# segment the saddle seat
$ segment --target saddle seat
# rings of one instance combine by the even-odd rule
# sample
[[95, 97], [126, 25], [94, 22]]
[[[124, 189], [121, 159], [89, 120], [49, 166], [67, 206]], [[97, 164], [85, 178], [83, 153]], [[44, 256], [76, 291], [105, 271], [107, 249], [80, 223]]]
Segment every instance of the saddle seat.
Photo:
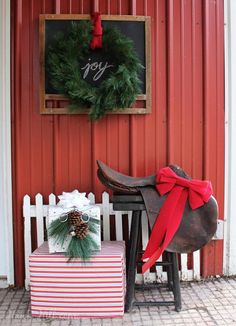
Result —
[[155, 175], [153, 175], [145, 177], [133, 177], [125, 175], [112, 169], [105, 164], [101, 161], [98, 160], [97, 163], [99, 168], [98, 171], [99, 179], [104, 181], [101, 183], [109, 184], [110, 188], [111, 188], [116, 191], [122, 191], [134, 193], [138, 193], [140, 187], [152, 186], [154, 187], [156, 182], [155, 179]]

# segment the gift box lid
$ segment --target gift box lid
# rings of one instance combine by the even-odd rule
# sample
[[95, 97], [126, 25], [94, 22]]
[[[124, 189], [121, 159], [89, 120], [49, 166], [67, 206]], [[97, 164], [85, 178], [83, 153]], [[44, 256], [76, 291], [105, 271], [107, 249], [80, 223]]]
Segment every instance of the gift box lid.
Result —
[[[125, 242], [123, 241], [102, 241], [101, 244], [101, 251], [97, 252], [94, 252], [92, 256], [90, 257], [88, 261], [91, 262], [95, 260], [95, 261], [102, 258], [117, 258], [124, 259], [125, 255]], [[46, 241], [30, 255], [30, 260], [36, 258], [42, 257], [49, 256], [53, 259], [56, 258], [64, 260], [68, 260], [68, 256], [67, 255], [66, 257], [64, 253], [49, 253], [48, 241]], [[76, 258], [74, 261], [74, 258], [71, 262], [80, 260], [80, 258]]]

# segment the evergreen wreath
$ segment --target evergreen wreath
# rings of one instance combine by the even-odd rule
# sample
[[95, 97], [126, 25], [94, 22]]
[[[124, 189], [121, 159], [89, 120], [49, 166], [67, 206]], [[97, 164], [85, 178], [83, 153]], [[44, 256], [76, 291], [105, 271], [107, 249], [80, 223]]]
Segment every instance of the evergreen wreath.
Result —
[[46, 67], [48, 74], [50, 83], [57, 92], [64, 95], [70, 100], [70, 104], [69, 108], [75, 111], [81, 108], [89, 108], [89, 115], [91, 120], [96, 120], [102, 117], [109, 111], [115, 111], [130, 107], [135, 101], [137, 96], [140, 92], [140, 84], [139, 73], [143, 67], [134, 49], [133, 42], [116, 29], [111, 27], [103, 29], [103, 46], [101, 50], [103, 54], [112, 59], [116, 70], [112, 72], [107, 79], [103, 80], [99, 86], [95, 87], [91, 85], [82, 78], [80, 63], [89, 53], [89, 47], [92, 37], [91, 33], [92, 27], [90, 21], [81, 21], [77, 22], [73, 21], [68, 29], [65, 33], [59, 32], [54, 41], [49, 47], [46, 54]]
[[98, 226], [100, 222], [96, 219], [75, 209], [67, 213], [62, 215], [58, 218], [51, 222], [48, 229], [48, 236], [54, 239], [54, 242], [59, 244], [63, 247], [68, 236], [72, 236], [71, 237], [66, 254], [71, 259], [78, 257], [84, 260], [88, 259], [90, 257], [94, 250], [98, 250], [98, 245], [91, 234], [98, 234], [99, 230]]

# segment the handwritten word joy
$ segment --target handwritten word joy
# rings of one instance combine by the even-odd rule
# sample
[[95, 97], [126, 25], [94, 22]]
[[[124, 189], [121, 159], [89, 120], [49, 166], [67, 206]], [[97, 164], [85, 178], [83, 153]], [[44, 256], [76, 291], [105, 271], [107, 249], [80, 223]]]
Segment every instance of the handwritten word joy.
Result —
[[90, 72], [94, 72], [93, 81], [95, 81], [99, 80], [106, 70], [107, 69], [111, 67], [113, 67], [113, 65], [109, 65], [108, 62], [102, 63], [104, 62], [94, 62], [90, 63], [91, 59], [89, 57], [88, 61], [90, 61], [82, 67], [81, 66], [81, 70], [84, 70], [83, 77], [84, 80]]

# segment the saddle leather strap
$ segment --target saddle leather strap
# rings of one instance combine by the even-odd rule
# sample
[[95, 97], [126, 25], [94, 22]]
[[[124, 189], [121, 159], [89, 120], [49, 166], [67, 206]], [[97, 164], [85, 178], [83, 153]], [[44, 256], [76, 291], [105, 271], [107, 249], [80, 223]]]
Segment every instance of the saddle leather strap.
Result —
[[198, 208], [208, 202], [213, 192], [211, 183], [210, 181], [190, 180], [180, 177], [169, 167], [166, 167], [159, 170], [156, 179], [156, 188], [161, 196], [168, 194], [168, 195], [162, 207], [153, 227], [147, 247], [142, 258], [143, 260], [149, 258], [148, 261], [143, 264], [142, 271], [144, 273], [153, 265], [163, 252], [170, 242], [178, 229], [183, 215], [187, 199], [189, 199], [189, 204], [192, 209]]

